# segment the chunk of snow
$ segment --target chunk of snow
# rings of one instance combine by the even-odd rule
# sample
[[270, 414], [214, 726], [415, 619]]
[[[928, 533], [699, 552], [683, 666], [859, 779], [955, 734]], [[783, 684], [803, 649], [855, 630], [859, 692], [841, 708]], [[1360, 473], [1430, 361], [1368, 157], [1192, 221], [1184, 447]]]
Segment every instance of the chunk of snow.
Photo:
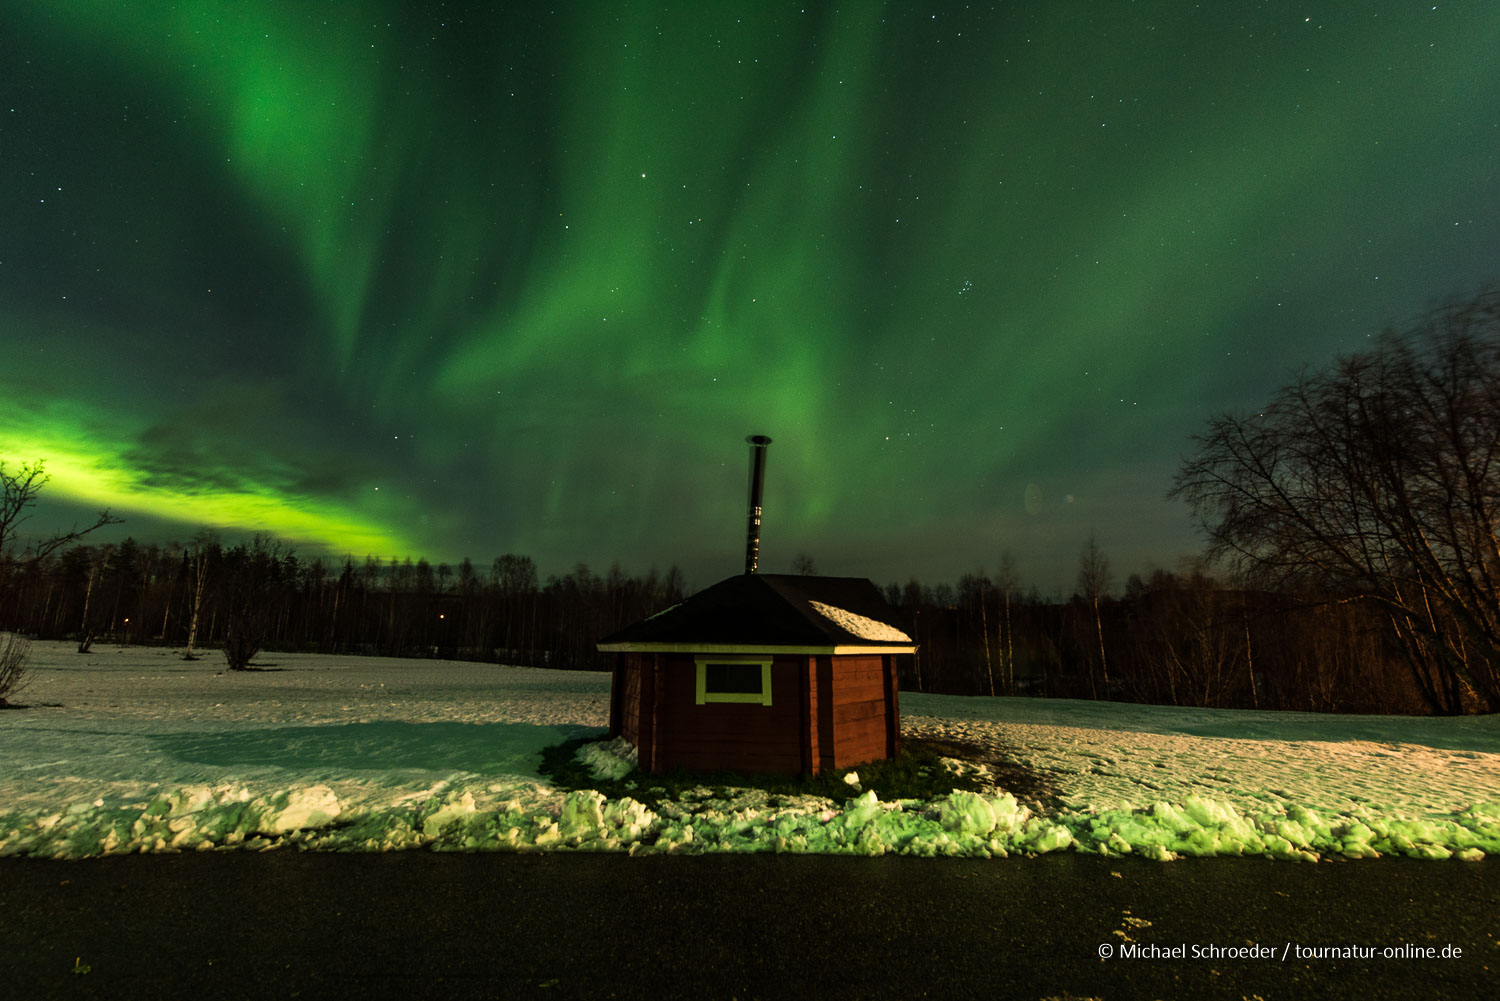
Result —
[[966, 835], [986, 835], [996, 828], [997, 820], [994, 808], [987, 799], [977, 793], [966, 791], [953, 791], [940, 809], [940, 817], [943, 828]]
[[575, 758], [587, 767], [593, 779], [600, 780], [618, 781], [636, 769], [638, 764], [638, 749], [626, 738], [622, 736], [611, 740], [585, 744], [575, 752]]
[[339, 815], [341, 808], [337, 797], [328, 786], [320, 784], [291, 790], [276, 796], [258, 828], [261, 833], [280, 834], [304, 828], [325, 826]]

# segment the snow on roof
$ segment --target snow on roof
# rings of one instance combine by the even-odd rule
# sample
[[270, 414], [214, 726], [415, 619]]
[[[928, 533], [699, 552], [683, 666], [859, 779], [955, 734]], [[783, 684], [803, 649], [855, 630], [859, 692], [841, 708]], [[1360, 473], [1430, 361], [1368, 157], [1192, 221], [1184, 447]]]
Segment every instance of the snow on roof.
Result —
[[648, 616], [641, 621], [650, 621], [673, 612], [681, 606], [683, 602], [678, 602]]
[[911, 638], [902, 631], [888, 624], [838, 607], [814, 600], [809, 600], [808, 604], [818, 613], [849, 633], [862, 639], [880, 642], [911, 643]]

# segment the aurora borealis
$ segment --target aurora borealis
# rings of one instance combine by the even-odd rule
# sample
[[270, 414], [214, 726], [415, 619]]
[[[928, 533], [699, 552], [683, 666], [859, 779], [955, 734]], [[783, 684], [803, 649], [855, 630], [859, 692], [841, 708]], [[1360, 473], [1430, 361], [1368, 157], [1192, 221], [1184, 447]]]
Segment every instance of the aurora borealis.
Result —
[[305, 550], [485, 563], [505, 551], [533, 555], [543, 571], [680, 564], [699, 587], [740, 569], [749, 432], [771, 434], [761, 567], [782, 572], [805, 550], [825, 573], [947, 580], [1013, 553], [1024, 582], [1065, 589], [1092, 530], [1119, 574], [1168, 566], [1198, 547], [1184, 507], [1164, 498], [1191, 436], [1212, 412], [1256, 407], [1295, 371], [1359, 348], [1367, 337], [1500, 276], [1500, 6], [1492, 3], [938, 3], [492, 3], [52, 0], [7, 7], [0, 74], [0, 458], [46, 461], [53, 478], [34, 526], [61, 525], [108, 504], [141, 541], [270, 530]]

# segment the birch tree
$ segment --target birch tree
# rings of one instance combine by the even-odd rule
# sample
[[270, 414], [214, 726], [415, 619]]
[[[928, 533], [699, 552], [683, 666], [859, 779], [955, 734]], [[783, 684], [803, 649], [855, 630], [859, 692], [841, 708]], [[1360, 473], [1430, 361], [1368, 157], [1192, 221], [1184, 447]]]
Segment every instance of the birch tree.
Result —
[[1345, 357], [1324, 371], [1301, 374], [1255, 414], [1216, 416], [1177, 475], [1172, 495], [1186, 500], [1209, 541], [1210, 554], [1255, 581], [1329, 600], [1370, 602], [1380, 608], [1429, 708], [1440, 713], [1500, 710], [1500, 384], [1500, 288], [1491, 289], [1468, 301], [1436, 310], [1402, 333], [1386, 333], [1368, 350]]

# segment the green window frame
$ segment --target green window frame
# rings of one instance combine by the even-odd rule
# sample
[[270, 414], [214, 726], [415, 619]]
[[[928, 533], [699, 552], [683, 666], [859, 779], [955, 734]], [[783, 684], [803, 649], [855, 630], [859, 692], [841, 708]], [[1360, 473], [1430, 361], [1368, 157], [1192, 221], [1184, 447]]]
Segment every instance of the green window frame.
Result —
[[[721, 703], [737, 703], [772, 706], [771, 658], [753, 658], [708, 655], [695, 657], [696, 673], [696, 704]], [[747, 669], [759, 668], [759, 690], [753, 690], [749, 680], [754, 677], [754, 672]], [[731, 671], [716, 671], [715, 668], [729, 668]]]

